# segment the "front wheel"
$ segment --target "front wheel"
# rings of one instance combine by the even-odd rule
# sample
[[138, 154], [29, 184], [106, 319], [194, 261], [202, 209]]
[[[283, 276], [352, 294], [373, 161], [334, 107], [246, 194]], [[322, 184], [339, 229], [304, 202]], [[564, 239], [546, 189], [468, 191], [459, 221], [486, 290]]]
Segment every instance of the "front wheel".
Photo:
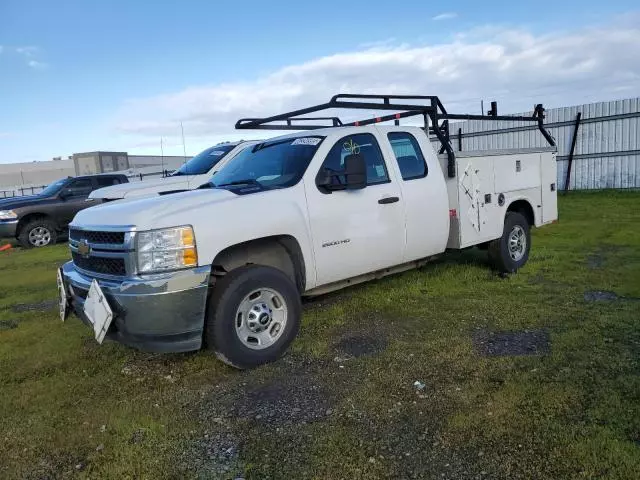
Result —
[[57, 236], [56, 227], [54, 223], [44, 218], [40, 219], [32, 220], [21, 229], [18, 238], [21, 245], [25, 248], [37, 248], [46, 246], [51, 244], [55, 244], [57, 240]]
[[505, 219], [504, 228], [502, 237], [491, 242], [488, 249], [490, 262], [495, 269], [501, 272], [510, 273], [516, 272], [520, 268], [525, 265], [528, 260], [531, 246], [530, 228], [526, 219], [522, 214], [515, 212], [507, 212]]
[[301, 302], [299, 293], [295, 285], [289, 277], [281, 271], [271, 267], [250, 265], [233, 270], [219, 279], [216, 283], [208, 304], [205, 326], [205, 344], [225, 363], [240, 369], [250, 368], [276, 360], [283, 355], [298, 333], [301, 317]]

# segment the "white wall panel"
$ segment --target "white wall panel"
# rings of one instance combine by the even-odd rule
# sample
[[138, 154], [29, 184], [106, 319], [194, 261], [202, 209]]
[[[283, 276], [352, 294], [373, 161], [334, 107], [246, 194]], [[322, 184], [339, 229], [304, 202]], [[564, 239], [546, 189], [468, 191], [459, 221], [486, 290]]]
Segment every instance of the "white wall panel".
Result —
[[[564, 188], [568, 158], [574, 131], [574, 126], [577, 113], [582, 112], [581, 124], [577, 136], [570, 185], [571, 189], [640, 188], [640, 98], [628, 99], [566, 107], [547, 110], [545, 123], [549, 132], [556, 140], [558, 147], [558, 186]], [[473, 121], [450, 123], [453, 149], [458, 149], [457, 129], [462, 128], [463, 136], [462, 147], [464, 151], [473, 150], [527, 148], [547, 146], [536, 125], [510, 121], [489, 122]], [[514, 131], [496, 131], [521, 127]], [[624, 117], [614, 118], [620, 115]]]

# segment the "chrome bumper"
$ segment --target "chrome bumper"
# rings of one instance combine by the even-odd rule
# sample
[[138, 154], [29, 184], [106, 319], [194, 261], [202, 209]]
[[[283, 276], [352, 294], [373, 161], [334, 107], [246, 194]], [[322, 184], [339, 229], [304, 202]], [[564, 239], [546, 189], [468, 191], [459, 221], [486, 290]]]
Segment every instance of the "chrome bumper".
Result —
[[[142, 277], [128, 278], [120, 281], [97, 279], [114, 314], [114, 320], [106, 337], [141, 350], [159, 352], [178, 352], [196, 350], [202, 347], [202, 335], [204, 323], [210, 267], [209, 266]], [[73, 311], [85, 322], [89, 323], [82, 309], [92, 278], [76, 270], [73, 262], [68, 262], [62, 268], [63, 279]]]
[[0, 238], [15, 238], [18, 224], [18, 220], [14, 220], [10, 221], [0, 221]]

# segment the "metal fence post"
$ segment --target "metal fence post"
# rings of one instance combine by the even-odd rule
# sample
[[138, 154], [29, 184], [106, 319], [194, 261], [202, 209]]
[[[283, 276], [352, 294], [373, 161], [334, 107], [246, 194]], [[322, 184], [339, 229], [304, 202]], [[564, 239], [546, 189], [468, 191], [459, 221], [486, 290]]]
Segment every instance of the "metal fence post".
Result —
[[578, 131], [579, 129], [581, 118], [581, 112], [578, 112], [576, 116], [575, 125], [572, 140], [568, 161], [564, 192], [565, 194], [568, 192], [570, 184], [571, 172]]

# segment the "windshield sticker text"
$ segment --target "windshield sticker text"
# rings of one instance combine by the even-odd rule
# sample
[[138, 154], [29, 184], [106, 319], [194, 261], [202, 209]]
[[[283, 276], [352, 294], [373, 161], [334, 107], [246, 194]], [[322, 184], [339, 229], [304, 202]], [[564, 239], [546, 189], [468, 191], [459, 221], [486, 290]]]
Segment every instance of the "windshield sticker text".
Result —
[[318, 145], [321, 140], [321, 138], [315, 137], [301, 137], [303, 138], [298, 138], [294, 140], [291, 144], [292, 145], [307, 145], [314, 146]]
[[213, 156], [222, 156], [224, 153], [224, 151], [213, 151], [208, 155]]

